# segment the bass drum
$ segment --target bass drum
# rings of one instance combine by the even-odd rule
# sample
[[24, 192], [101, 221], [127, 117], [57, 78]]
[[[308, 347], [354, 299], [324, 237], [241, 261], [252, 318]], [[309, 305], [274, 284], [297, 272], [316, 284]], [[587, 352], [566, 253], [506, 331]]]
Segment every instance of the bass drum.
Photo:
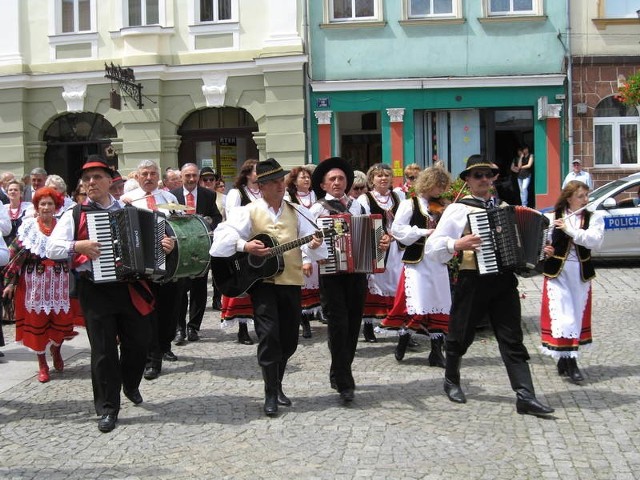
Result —
[[192, 278], [206, 275], [209, 269], [210, 263], [209, 251], [212, 244], [211, 229], [201, 215], [193, 215], [172, 215], [167, 218], [167, 234], [175, 238], [175, 246], [173, 250], [166, 258], [166, 274], [162, 282], [167, 282], [183, 278]]

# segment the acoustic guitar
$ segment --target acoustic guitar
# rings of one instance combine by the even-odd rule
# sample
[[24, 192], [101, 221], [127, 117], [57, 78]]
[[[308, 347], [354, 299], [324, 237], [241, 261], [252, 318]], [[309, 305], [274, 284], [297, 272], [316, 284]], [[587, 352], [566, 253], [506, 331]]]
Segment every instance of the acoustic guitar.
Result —
[[[278, 275], [284, 270], [285, 266], [282, 254], [291, 249], [302, 246], [312, 240], [313, 234], [280, 245], [274, 238], [267, 234], [257, 234], [248, 241], [258, 240], [271, 249], [270, 253], [265, 256], [252, 255], [246, 252], [239, 252], [229, 257], [211, 257], [212, 275], [216, 288], [224, 295], [230, 297], [237, 297], [243, 295], [257, 282]], [[322, 238], [338, 234], [333, 227], [315, 232]]]

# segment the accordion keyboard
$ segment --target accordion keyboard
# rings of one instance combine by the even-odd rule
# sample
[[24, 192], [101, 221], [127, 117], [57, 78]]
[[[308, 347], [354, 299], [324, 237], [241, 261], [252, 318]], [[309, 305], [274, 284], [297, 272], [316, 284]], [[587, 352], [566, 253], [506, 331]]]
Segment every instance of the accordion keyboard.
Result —
[[100, 242], [100, 255], [97, 259], [92, 261], [93, 276], [94, 282], [107, 282], [116, 280], [116, 261], [114, 243], [112, 238], [109, 212], [106, 211], [102, 212], [92, 212], [86, 216], [89, 239]]
[[478, 266], [478, 271], [480, 275], [499, 272], [498, 260], [492, 236], [493, 236], [492, 228], [487, 215], [478, 214], [474, 214], [468, 216], [470, 225], [471, 231], [481, 237], [482, 243], [479, 249], [475, 252]]

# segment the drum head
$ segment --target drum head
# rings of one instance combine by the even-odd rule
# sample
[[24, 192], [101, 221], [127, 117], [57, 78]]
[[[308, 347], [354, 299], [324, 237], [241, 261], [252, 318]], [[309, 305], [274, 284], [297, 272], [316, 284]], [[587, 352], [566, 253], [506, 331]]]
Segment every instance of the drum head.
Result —
[[169, 235], [175, 238], [175, 247], [171, 253], [166, 256], [166, 275], [163, 281], [169, 281], [181, 278], [192, 278], [202, 276], [208, 272], [210, 259], [209, 251], [211, 246], [211, 238], [209, 226], [200, 215], [172, 215], [167, 218], [167, 230]]

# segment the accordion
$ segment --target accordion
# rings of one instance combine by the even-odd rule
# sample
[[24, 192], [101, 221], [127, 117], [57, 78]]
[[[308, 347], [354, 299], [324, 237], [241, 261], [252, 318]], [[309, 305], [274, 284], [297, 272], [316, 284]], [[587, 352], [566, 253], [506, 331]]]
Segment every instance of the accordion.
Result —
[[318, 217], [317, 223], [320, 228], [335, 230], [336, 236], [325, 236], [324, 241], [327, 246], [329, 255], [327, 260], [319, 265], [319, 275], [326, 275], [344, 273], [380, 273], [385, 271], [385, 261], [386, 253], [378, 248], [380, 240], [384, 234], [382, 215], [377, 214], [363, 215], [336, 214]]
[[472, 233], [479, 235], [483, 239], [479, 250], [475, 254], [479, 275], [507, 272], [511, 271], [523, 276], [531, 276], [541, 272], [542, 262], [544, 258], [543, 250], [546, 243], [550, 222], [548, 218], [536, 210], [527, 207], [517, 206], [509, 206], [502, 208], [496, 208], [467, 214]]
[[166, 221], [164, 214], [144, 209], [139, 209], [132, 206], [126, 206], [122, 209], [114, 211], [91, 210], [86, 212], [87, 224], [89, 239], [100, 242], [100, 255], [97, 260], [92, 260], [93, 280], [96, 283], [133, 280], [141, 278], [148, 278], [155, 281], [160, 279], [166, 274], [166, 258], [161, 242], [165, 232]]

